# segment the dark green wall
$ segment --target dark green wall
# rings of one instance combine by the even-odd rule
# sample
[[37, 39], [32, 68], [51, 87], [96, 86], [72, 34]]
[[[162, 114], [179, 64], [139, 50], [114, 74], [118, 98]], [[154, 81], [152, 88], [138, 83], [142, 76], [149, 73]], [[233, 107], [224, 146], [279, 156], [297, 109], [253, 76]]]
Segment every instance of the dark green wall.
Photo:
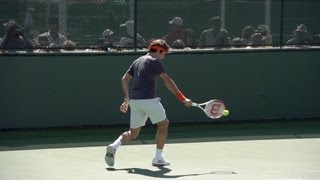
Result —
[[[0, 129], [11, 128], [98, 125], [125, 124], [129, 123], [129, 114], [121, 114], [118, 107], [122, 101], [122, 93], [120, 79], [127, 68], [138, 55], [100, 56], [83, 55], [79, 56], [42, 56], [0, 56]], [[273, 52], [220, 53], [204, 54], [176, 54], [168, 55], [164, 63], [167, 71], [186, 95], [196, 101], [200, 102], [215, 98], [223, 99], [226, 103], [231, 112], [230, 116], [221, 120], [283, 119], [320, 117], [319, 105], [320, 99], [320, 51], [275, 51]], [[210, 121], [200, 110], [195, 108], [187, 109], [171, 94], [165, 88], [160, 80], [158, 84], [159, 95], [166, 109], [169, 120], [175, 122]]]

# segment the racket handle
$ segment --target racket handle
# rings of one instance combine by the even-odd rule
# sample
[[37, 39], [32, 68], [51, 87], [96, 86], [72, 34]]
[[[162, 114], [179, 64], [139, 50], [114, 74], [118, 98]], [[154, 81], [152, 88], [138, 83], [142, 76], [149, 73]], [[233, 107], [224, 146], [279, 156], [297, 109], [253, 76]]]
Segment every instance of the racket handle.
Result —
[[198, 107], [198, 104], [193, 102], [192, 101], [192, 106], [196, 107], [197, 105]]

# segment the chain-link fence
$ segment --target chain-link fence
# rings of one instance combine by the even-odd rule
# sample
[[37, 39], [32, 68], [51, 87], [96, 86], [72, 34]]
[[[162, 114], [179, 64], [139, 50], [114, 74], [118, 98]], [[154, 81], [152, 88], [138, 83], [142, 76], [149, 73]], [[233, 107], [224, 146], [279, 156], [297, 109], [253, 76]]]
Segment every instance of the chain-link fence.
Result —
[[1, 0], [0, 13], [0, 21], [4, 27], [0, 27], [1, 49], [13, 49], [64, 48], [79, 49], [86, 48], [97, 49], [142, 48], [147, 47], [150, 40], [157, 38], [164, 38], [172, 48], [219, 48], [258, 47], [309, 46], [320, 45], [319, 39], [320, 29], [320, 1], [316, 0]]

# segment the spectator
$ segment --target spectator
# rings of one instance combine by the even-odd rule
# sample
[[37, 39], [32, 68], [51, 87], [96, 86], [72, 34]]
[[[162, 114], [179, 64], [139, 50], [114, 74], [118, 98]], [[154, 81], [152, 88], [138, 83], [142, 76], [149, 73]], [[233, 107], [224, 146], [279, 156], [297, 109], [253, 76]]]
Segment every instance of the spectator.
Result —
[[36, 46], [40, 48], [48, 48], [50, 44], [50, 43], [47, 37], [43, 36], [39, 36], [37, 40], [36, 41]]
[[113, 48], [115, 47], [114, 36], [114, 32], [110, 29], [106, 29], [102, 34], [101, 39], [100, 37], [101, 42], [101, 46], [103, 49], [108, 50], [108, 48]]
[[186, 46], [191, 46], [192, 44], [192, 30], [190, 29], [184, 29], [183, 26], [183, 21], [181, 17], [175, 17], [170, 21], [169, 22], [171, 30], [161, 39], [164, 39], [171, 47], [175, 41], [178, 40], [182, 41]]
[[263, 24], [259, 25], [258, 24], [257, 30], [256, 28], [255, 33], [260, 33], [262, 36], [262, 41], [263, 45], [272, 45], [273, 43], [273, 38], [270, 32], [270, 30], [268, 26]]
[[263, 38], [263, 36], [259, 33], [254, 33], [251, 37], [251, 39], [249, 45], [249, 46], [254, 47], [256, 47], [264, 45]]
[[313, 36], [312, 41], [312, 45], [319, 46], [320, 46], [320, 34], [317, 34]]
[[32, 49], [32, 45], [27, 37], [24, 32], [24, 29], [14, 21], [12, 20], [11, 20], [7, 22], [3, 24], [3, 25], [7, 32], [2, 41], [0, 45], [0, 49], [7, 49], [5, 50], [14, 49]]
[[221, 47], [228, 46], [231, 44], [230, 39], [226, 30], [224, 29], [222, 29], [222, 20], [220, 19], [221, 18], [217, 16], [212, 18], [211, 17], [210, 23], [211, 21], [212, 27], [211, 29], [204, 30], [201, 34], [199, 41], [199, 46], [202, 47]]
[[175, 49], [184, 49], [185, 48], [185, 44], [182, 40], [178, 39], [173, 42], [171, 47]]
[[[49, 31], [42, 34], [38, 36], [38, 42], [40, 47], [47, 47], [47, 45], [51, 48], [62, 48], [68, 39], [63, 35], [60, 33], [59, 32], [59, 22], [58, 17], [50, 17], [48, 21], [49, 27]], [[44, 42], [49, 42], [48, 43], [42, 44]]]
[[241, 45], [245, 46], [249, 45], [251, 41], [251, 37], [254, 33], [254, 27], [250, 25], [249, 25], [245, 27], [244, 27], [242, 31], [241, 38]]
[[296, 46], [307, 45], [309, 44], [308, 37], [307, 27], [303, 24], [299, 24], [301, 25], [298, 25], [296, 29], [293, 32], [294, 37], [293, 38], [288, 40], [286, 43], [288, 45], [294, 45]]
[[247, 45], [243, 43], [242, 38], [238, 37], [234, 37], [236, 38], [233, 38], [231, 42], [231, 46], [234, 48], [242, 48], [240, 47]]
[[[118, 47], [134, 47], [134, 21], [132, 20], [130, 20], [120, 25], [120, 27], [125, 28], [125, 35], [120, 39]], [[138, 33], [136, 34], [137, 38], [137, 47], [141, 48], [146, 46], [146, 42], [144, 38], [139, 34]]]
[[73, 41], [69, 40], [68, 40], [64, 42], [63, 47], [65, 50], [70, 50], [68, 51], [75, 50], [76, 46], [76, 45]]

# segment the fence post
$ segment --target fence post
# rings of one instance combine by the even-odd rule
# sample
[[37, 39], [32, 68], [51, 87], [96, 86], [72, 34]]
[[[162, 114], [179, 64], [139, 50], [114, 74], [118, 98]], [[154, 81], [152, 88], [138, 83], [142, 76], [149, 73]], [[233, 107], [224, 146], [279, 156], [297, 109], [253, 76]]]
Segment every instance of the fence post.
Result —
[[280, 23], [280, 48], [282, 48], [283, 44], [283, 28], [284, 14], [284, 0], [281, 0], [281, 2], [280, 7], [281, 5], [280, 9], [281, 7]]
[[225, 28], [225, 0], [222, 0], [220, 6], [221, 6], [220, 10], [221, 8], [220, 12], [220, 16], [222, 21], [222, 28]]
[[137, 18], [138, 20], [137, 15], [137, 0], [134, 0], [134, 51], [137, 51]]
[[59, 2], [59, 26], [61, 33], [65, 35], [66, 37], [67, 35], [67, 2], [66, 0], [62, 0], [60, 1]]
[[271, 0], [266, 0], [265, 3], [265, 23], [269, 28], [270, 29], [271, 29], [270, 18], [271, 4]]

